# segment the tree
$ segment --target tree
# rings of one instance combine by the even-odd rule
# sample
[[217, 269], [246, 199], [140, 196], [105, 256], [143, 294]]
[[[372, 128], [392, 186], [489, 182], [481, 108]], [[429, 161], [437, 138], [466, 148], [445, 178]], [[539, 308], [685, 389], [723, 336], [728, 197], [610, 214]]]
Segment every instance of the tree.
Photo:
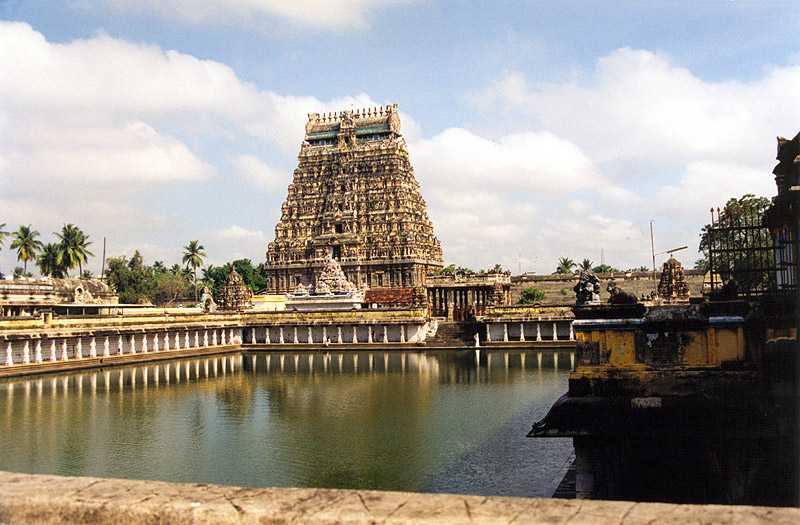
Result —
[[64, 269], [59, 261], [60, 253], [60, 246], [55, 243], [47, 243], [43, 248], [37, 259], [37, 264], [42, 275], [57, 278], [63, 278], [65, 273]]
[[591, 269], [595, 273], [612, 273], [619, 272], [619, 269], [616, 268], [604, 263], [593, 268]]
[[565, 257], [560, 257], [558, 261], [558, 265], [555, 273], [560, 274], [572, 274], [576, 264], [572, 259]]
[[32, 229], [30, 225], [24, 226], [20, 225], [18, 230], [14, 234], [14, 239], [11, 244], [11, 248], [17, 250], [17, 259], [23, 262], [23, 273], [28, 275], [27, 268], [27, 262], [31, 260], [35, 260], [38, 253], [43, 247], [42, 242], [37, 239], [39, 232]]
[[522, 290], [520, 300], [520, 304], [533, 304], [542, 301], [545, 297], [545, 292], [538, 288], [532, 287], [528, 287]]
[[197, 277], [197, 268], [201, 266], [206, 255], [204, 247], [196, 240], [192, 240], [184, 247], [184, 251], [182, 261], [187, 267], [191, 267], [193, 271], [194, 293], [195, 302], [198, 300]]
[[455, 264], [450, 264], [450, 265], [443, 267], [439, 272], [440, 275], [454, 275], [456, 271], [456, 267]]
[[720, 212], [719, 223], [725, 227], [714, 230], [714, 245], [725, 247], [725, 251], [715, 252], [713, 261], [714, 269], [709, 268], [710, 256], [709, 250], [711, 240], [708, 235], [713, 225], [707, 224], [701, 229], [699, 248], [702, 257], [695, 265], [703, 264], [703, 269], [711, 270], [725, 281], [733, 279], [739, 283], [740, 289], [751, 289], [767, 285], [771, 277], [768, 271], [753, 271], [753, 269], [768, 268], [774, 264], [771, 258], [775, 255], [769, 250], [755, 250], [745, 257], [740, 254], [749, 248], [768, 246], [771, 241], [767, 229], [757, 230], [736, 228], [737, 225], [759, 225], [765, 212], [771, 205], [770, 199], [745, 193], [741, 198], [730, 198]]
[[579, 267], [581, 270], [588, 271], [592, 269], [593, 267], [593, 262], [587, 258], [586, 258], [580, 263]]
[[4, 228], [6, 227], [6, 223], [0, 223], [0, 249], [4, 248], [4, 243], [5, 239], [9, 234], [9, 232], [5, 231]]
[[487, 273], [506, 273], [507, 271], [501, 264], [497, 263], [493, 266], [493, 267], [487, 270]]
[[94, 255], [87, 247], [93, 243], [88, 241], [88, 236], [79, 228], [72, 224], [65, 224], [60, 232], [54, 233], [59, 240], [60, 252], [60, 263], [64, 268], [67, 275], [70, 269], [78, 267], [79, 271], [79, 278], [83, 272], [82, 266], [88, 259], [88, 257]]

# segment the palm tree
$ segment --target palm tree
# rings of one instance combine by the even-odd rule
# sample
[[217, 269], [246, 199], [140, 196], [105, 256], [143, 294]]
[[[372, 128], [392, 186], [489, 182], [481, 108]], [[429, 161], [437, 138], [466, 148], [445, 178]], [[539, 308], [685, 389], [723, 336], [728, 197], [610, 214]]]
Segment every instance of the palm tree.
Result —
[[9, 232], [3, 230], [6, 226], [6, 223], [0, 223], [0, 247], [1, 249], [4, 245], [5, 238], [9, 235]]
[[11, 248], [17, 250], [17, 259], [23, 262], [23, 271], [27, 275], [27, 262], [31, 260], [35, 260], [38, 252], [42, 249], [42, 242], [37, 239], [39, 232], [31, 229], [31, 225], [25, 226], [20, 225], [18, 230], [14, 234], [14, 239], [11, 244]]
[[59, 240], [60, 251], [59, 264], [63, 267], [66, 274], [71, 269], [77, 266], [79, 269], [79, 277], [83, 275], [82, 264], [86, 262], [89, 256], [94, 254], [87, 249], [92, 243], [88, 241], [88, 236], [79, 228], [72, 224], [65, 224], [60, 233], [54, 233]]
[[571, 274], [576, 266], [576, 263], [572, 259], [565, 257], [561, 257], [558, 262], [558, 266], [555, 273], [562, 274]]
[[580, 263], [579, 268], [582, 270], [587, 271], [591, 271], [593, 267], [593, 262], [587, 258], [586, 258]]
[[206, 255], [204, 247], [196, 240], [191, 240], [184, 248], [184, 252], [182, 262], [193, 270], [194, 280], [195, 301], [198, 301], [197, 276], [197, 268], [201, 266]]
[[37, 260], [37, 265], [39, 266], [40, 272], [43, 276], [48, 276], [57, 278], [61, 278], [64, 274], [64, 270], [59, 261], [61, 250], [60, 245], [56, 243], [49, 243], [43, 246], [42, 251]]

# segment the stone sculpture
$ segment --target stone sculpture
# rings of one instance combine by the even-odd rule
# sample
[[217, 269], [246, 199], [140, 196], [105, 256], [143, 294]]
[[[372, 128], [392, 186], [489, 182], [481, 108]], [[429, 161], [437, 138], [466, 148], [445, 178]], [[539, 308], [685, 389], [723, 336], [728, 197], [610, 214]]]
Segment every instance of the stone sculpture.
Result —
[[609, 304], [621, 305], [622, 304], [635, 304], [639, 302], [635, 295], [625, 291], [619, 287], [613, 279], [607, 284], [607, 290], [609, 294]]
[[217, 310], [217, 306], [212, 294], [209, 288], [206, 285], [203, 289], [202, 294], [200, 299], [200, 303], [204, 312], [208, 313], [212, 313]]
[[670, 257], [663, 265], [660, 281], [657, 288], [658, 296], [662, 301], [667, 303], [688, 301], [690, 295], [688, 286], [685, 279], [683, 267], [677, 259]]
[[579, 276], [578, 282], [573, 289], [576, 294], [576, 305], [600, 304], [600, 281], [590, 270], [581, 270]]
[[232, 269], [222, 289], [220, 300], [220, 307], [225, 310], [233, 310], [240, 311], [251, 307], [251, 302], [252, 292], [245, 284], [240, 274], [234, 269]]

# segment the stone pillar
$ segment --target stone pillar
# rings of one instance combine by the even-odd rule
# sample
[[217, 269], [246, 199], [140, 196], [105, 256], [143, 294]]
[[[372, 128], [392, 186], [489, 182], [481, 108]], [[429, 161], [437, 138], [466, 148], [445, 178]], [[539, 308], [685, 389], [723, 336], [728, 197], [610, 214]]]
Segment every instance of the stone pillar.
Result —
[[368, 325], [368, 343], [373, 343], [373, 333], [372, 326], [370, 325]]
[[572, 327], [572, 322], [570, 322], [569, 327], [569, 339], [570, 341], [574, 341], [575, 340], [574, 336], [573, 325]]
[[42, 348], [41, 339], [40, 339], [36, 341], [35, 350], [35, 362], [40, 363], [44, 362], [43, 361], [42, 352]]
[[63, 361], [67, 361], [69, 359], [68, 354], [68, 349], [67, 340], [63, 338], [62, 343], [62, 355], [61, 357]]
[[212, 333], [212, 346], [217, 346], [218, 344], [217, 334], [217, 330], [213, 328]]
[[540, 323], [538, 322], [537, 321], [536, 328], [537, 328], [536, 341], [541, 342], [542, 340]]
[[387, 325], [383, 325], [383, 343], [388, 343], [388, 330]]
[[256, 328], [254, 327], [250, 329], [250, 334], [251, 344], [256, 344]]
[[503, 340], [504, 342], [508, 342], [509, 341], [508, 334], [508, 327], [507, 323], [503, 323]]
[[195, 348], [199, 348], [200, 347], [199, 342], [199, 331], [197, 330], [195, 330], [194, 335], [194, 346]]
[[50, 361], [56, 361], [57, 359], [56, 342], [53, 338], [53, 340], [51, 340], [50, 349]]
[[122, 335], [119, 335], [118, 338], [118, 355], [123, 355], [123, 340]]
[[519, 340], [522, 342], [526, 341], [525, 340], [525, 331], [524, 324], [522, 321], [520, 324], [520, 333]]
[[357, 329], [357, 325], [354, 325], [352, 328], [352, 343], [357, 344], [358, 342]]
[[270, 335], [270, 328], [271, 327], [267, 326], [265, 328], [265, 344], [271, 344]]
[[184, 333], [184, 348], [190, 348], [190, 341], [189, 332], [187, 328]]
[[169, 333], [165, 332], [163, 340], [164, 343], [163, 346], [164, 351], [169, 351], [170, 349]]
[[29, 341], [26, 340], [23, 347], [23, 364], [29, 364], [30, 362], [30, 356]]
[[[108, 336], [106, 336], [104, 340], [104, 347], [103, 356], [106, 357], [110, 357], [110, 341]], [[156, 352], [157, 350], [157, 344], [156, 346]]]
[[209, 343], [208, 330], [206, 329], [203, 334], [203, 347], [208, 347], [209, 345]]
[[142, 339], [142, 352], [147, 354], [149, 350], [148, 345], [148, 338], [147, 333], [144, 333]]
[[11, 342], [8, 342], [7, 345], [6, 349], [5, 366], [13, 366], [14, 362], [13, 361], [13, 351]]
[[324, 344], [328, 344], [327, 329], [327, 327], [323, 325], [322, 342]]
[[221, 335], [220, 338], [220, 344], [221, 346], [225, 346], [226, 344], [226, 333], [224, 328], [220, 330]]
[[[79, 336], [76, 343], [75, 348], [75, 356], [77, 359], [81, 359], [83, 357], [82, 352], [82, 338]], [[27, 355], [27, 345], [26, 343], [25, 352]]]
[[280, 344], [284, 344], [285, 342], [284, 337], [284, 333], [282, 325], [280, 328], [279, 326], [279, 342]]
[[475, 346], [477, 348], [481, 347], [480, 346], [479, 332], [477, 332], [477, 330], [474, 336]]
[[309, 344], [313, 344], [313, 338], [312, 327], [309, 325], [307, 328], [307, 343]]
[[131, 334], [130, 337], [130, 353], [132, 354], [136, 354], [136, 347], [135, 334]]
[[337, 342], [338, 344], [342, 344], [343, 343], [342, 336], [342, 331], [341, 326], [337, 326]]
[[400, 325], [400, 341], [401, 343], [405, 343], [406, 341], [406, 326], [404, 325]]
[[155, 352], [159, 352], [159, 337], [158, 333], [154, 333], [156, 334], [153, 334], [153, 351]]
[[228, 337], [229, 344], [234, 344], [241, 343], [241, 340], [235, 337], [233, 329], [229, 329], [229, 339]]
[[293, 328], [293, 342], [294, 344], [298, 344], [299, 343], [298, 336], [298, 328], [299, 327], [295, 326]]
[[557, 325], [554, 321], [553, 326], [553, 341], [557, 341], [558, 339], [557, 329]]
[[486, 342], [490, 342], [492, 341], [491, 334], [491, 324], [487, 322], [486, 327]]
[[96, 338], [92, 336], [90, 343], [90, 356], [91, 358], [95, 358], [97, 357], [96, 344]]

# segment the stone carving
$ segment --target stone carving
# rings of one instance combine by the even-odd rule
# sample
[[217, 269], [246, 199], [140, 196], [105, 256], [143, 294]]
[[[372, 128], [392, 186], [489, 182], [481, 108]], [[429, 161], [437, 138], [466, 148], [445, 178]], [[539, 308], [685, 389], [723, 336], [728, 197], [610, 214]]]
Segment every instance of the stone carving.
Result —
[[85, 289], [80, 286], [78, 286], [74, 289], [73, 300], [74, 303], [83, 304], [91, 304], [95, 302], [94, 298], [90, 291]]
[[682, 265], [677, 259], [670, 257], [663, 265], [660, 281], [657, 288], [658, 296], [662, 301], [670, 303], [675, 302], [688, 301], [689, 297], [689, 288], [686, 282]]
[[240, 274], [234, 269], [232, 269], [222, 289], [220, 300], [220, 307], [225, 310], [235, 310], [239, 311], [249, 308], [251, 305], [250, 301], [252, 296], [252, 291], [245, 284]]
[[214, 313], [217, 309], [217, 305], [209, 288], [206, 285], [203, 289], [202, 294], [200, 298], [200, 303], [204, 312], [209, 313]]
[[614, 304], [618, 305], [625, 304], [635, 304], [639, 302], [636, 296], [619, 288], [615, 281], [612, 279], [607, 286], [607, 290], [609, 294], [609, 304]]
[[600, 281], [590, 270], [581, 270], [579, 276], [578, 282], [573, 289], [576, 294], [576, 305], [599, 304], [600, 302]]
[[313, 293], [318, 295], [327, 294], [343, 294], [356, 291], [356, 287], [347, 279], [341, 267], [337, 261], [332, 258], [328, 258], [315, 284]]
[[310, 113], [294, 174], [281, 210], [281, 217], [275, 228], [275, 238], [268, 246], [266, 256], [267, 289], [274, 294], [290, 292], [298, 282], [308, 285], [316, 283], [329, 258], [338, 260], [346, 278], [358, 288], [375, 287], [411, 287], [424, 285], [426, 274], [442, 267], [442, 249], [427, 213], [427, 207], [415, 178], [404, 139], [400, 133], [400, 119], [396, 104], [381, 107], [322, 114]]

